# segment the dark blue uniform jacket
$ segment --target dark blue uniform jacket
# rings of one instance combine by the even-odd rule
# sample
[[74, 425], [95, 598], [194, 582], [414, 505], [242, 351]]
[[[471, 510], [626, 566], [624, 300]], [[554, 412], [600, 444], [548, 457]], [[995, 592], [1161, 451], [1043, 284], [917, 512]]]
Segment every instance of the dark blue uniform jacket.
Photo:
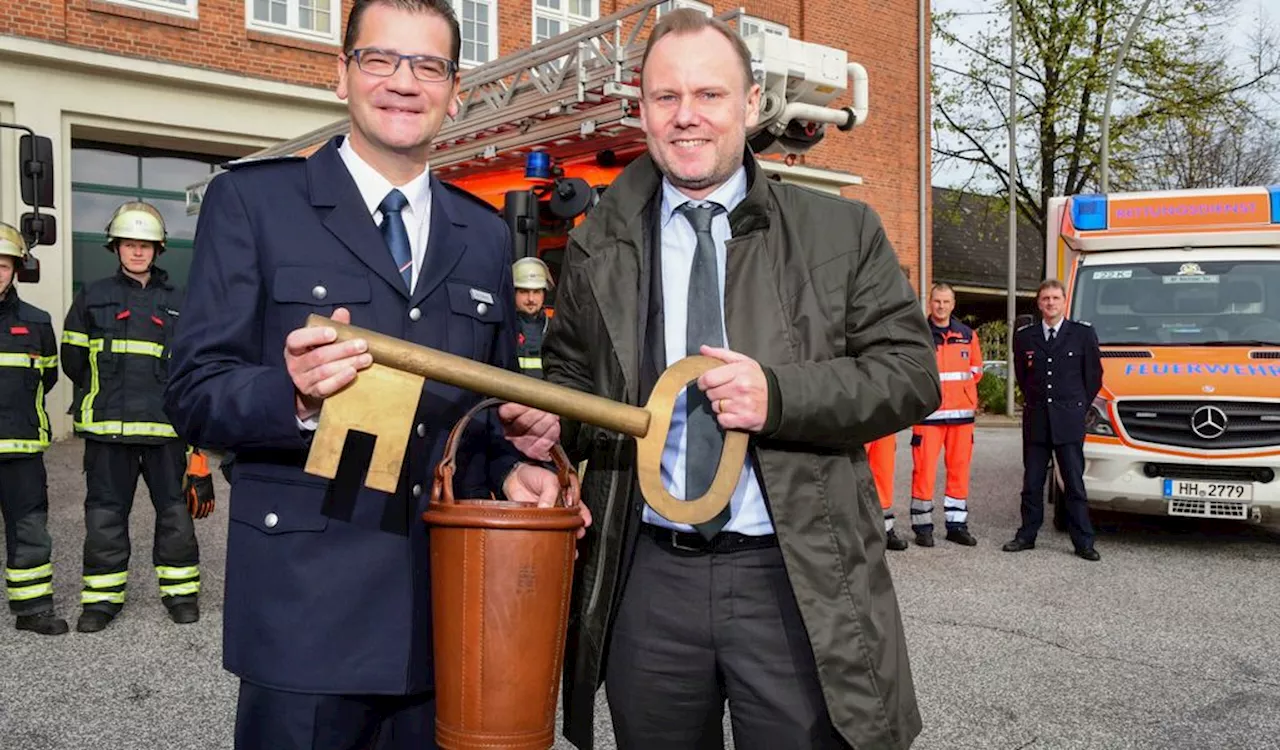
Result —
[[[391, 495], [363, 488], [363, 472], [353, 478], [345, 466], [333, 482], [303, 472], [310, 435], [296, 423], [294, 387], [282, 359], [286, 336], [314, 312], [329, 317], [337, 306], [351, 310], [351, 324], [515, 371], [516, 334], [509, 231], [490, 206], [433, 178], [429, 244], [417, 287], [410, 297], [381, 235], [339, 155], [337, 137], [311, 157], [239, 167], [215, 178], [207, 188], [198, 224], [188, 292], [172, 357], [165, 407], [180, 435], [196, 446], [234, 451], [226, 577], [224, 665], [242, 678], [268, 687], [312, 693], [407, 694], [433, 686], [428, 534], [422, 516], [449, 429], [482, 396], [428, 380], [422, 392], [398, 491]], [[454, 488], [459, 498], [495, 494], [517, 459], [491, 410], [469, 427]], [[358, 438], [349, 439], [344, 459], [372, 446]]]

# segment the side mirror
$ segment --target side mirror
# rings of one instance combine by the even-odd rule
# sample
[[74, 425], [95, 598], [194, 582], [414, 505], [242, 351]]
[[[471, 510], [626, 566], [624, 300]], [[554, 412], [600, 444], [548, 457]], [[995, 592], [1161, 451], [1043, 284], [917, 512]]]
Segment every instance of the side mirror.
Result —
[[38, 283], [40, 280], [40, 262], [29, 253], [24, 260], [23, 267], [17, 271], [17, 278], [20, 283]]
[[23, 203], [33, 207], [53, 207], [55, 190], [54, 185], [53, 150], [51, 138], [41, 136], [23, 135], [20, 139], [20, 155], [19, 153], [21, 195]]
[[55, 244], [57, 240], [57, 227], [56, 218], [49, 214], [38, 214], [29, 212], [23, 214], [20, 218], [20, 231], [31, 248], [38, 246], [50, 246]]

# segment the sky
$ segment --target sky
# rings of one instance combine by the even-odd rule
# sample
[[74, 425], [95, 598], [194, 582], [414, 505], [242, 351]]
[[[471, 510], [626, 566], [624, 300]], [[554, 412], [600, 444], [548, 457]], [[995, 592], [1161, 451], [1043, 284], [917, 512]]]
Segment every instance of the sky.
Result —
[[[1226, 32], [1227, 41], [1239, 57], [1240, 62], [1247, 62], [1246, 53], [1250, 34], [1256, 25], [1260, 12], [1273, 26], [1280, 27], [1280, 0], [1237, 0], [1234, 17]], [[951, 24], [961, 35], [967, 29], [978, 32], [994, 21], [1000, 24], [1007, 37], [1007, 5], [993, 0], [933, 0], [933, 10], [940, 13], [952, 11], [963, 15]], [[972, 166], [958, 166], [947, 168], [935, 168], [933, 179], [935, 185], [952, 187], [962, 185], [972, 173]], [[935, 40], [933, 51], [934, 64], [948, 64], [952, 67], [963, 68], [961, 57]], [[1258, 102], [1264, 108], [1280, 116], [1280, 101], [1272, 99]], [[1003, 184], [973, 185], [999, 190]], [[1007, 60], [1008, 52], [1006, 46], [1003, 59]], [[1021, 158], [1025, 160], [1027, 153], [1020, 152]]]

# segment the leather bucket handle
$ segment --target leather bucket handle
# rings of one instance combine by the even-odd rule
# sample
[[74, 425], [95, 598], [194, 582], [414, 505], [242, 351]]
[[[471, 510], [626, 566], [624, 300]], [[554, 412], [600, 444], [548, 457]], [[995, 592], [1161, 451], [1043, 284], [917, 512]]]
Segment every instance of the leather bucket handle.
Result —
[[[480, 401], [464, 414], [450, 431], [442, 460], [436, 467], [431, 499], [432, 503], [457, 504], [454, 494], [452, 481], [456, 468], [456, 455], [457, 445], [469, 422], [482, 410], [505, 403], [503, 399], [489, 398]], [[551, 456], [555, 465], [560, 488], [557, 501], [561, 507], [576, 507], [580, 501], [580, 486], [578, 477], [561, 445], [558, 442], [552, 446]]]

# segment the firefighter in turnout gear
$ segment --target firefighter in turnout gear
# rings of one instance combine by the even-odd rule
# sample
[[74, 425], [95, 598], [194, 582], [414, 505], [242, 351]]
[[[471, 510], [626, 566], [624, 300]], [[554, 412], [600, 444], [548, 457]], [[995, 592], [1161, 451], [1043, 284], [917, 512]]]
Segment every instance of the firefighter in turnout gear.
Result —
[[984, 371], [979, 339], [971, 328], [952, 317], [955, 304], [955, 293], [948, 284], [934, 285], [929, 298], [929, 322], [933, 335], [942, 390], [942, 403], [939, 409], [913, 428], [912, 445], [913, 464], [911, 518], [918, 546], [934, 547], [932, 513], [938, 454], [945, 451], [946, 476], [944, 506], [947, 540], [966, 546], [974, 546], [977, 542], [967, 527], [968, 500], [975, 417], [978, 403], [976, 386]]
[[541, 350], [549, 319], [544, 308], [546, 292], [552, 285], [549, 269], [543, 261], [534, 257], [525, 257], [516, 261], [512, 268], [515, 291], [518, 325], [518, 341], [517, 354], [520, 368], [523, 374], [543, 379]]
[[130, 553], [129, 519], [139, 474], [147, 485], [156, 514], [153, 557], [161, 597], [174, 623], [190, 623], [198, 620], [198, 548], [193, 522], [182, 493], [187, 450], [163, 411], [163, 394], [167, 376], [169, 346], [178, 319], [181, 294], [154, 260], [165, 251], [166, 231], [157, 209], [141, 201], [121, 205], [107, 226], [107, 248], [118, 255], [120, 265], [115, 275], [88, 285], [78, 293], [66, 318], [61, 349], [63, 369], [76, 388], [72, 412], [76, 434], [84, 438], [84, 468], [87, 485], [82, 607], [76, 630], [95, 633], [108, 625], [124, 605]]
[[907, 541], [896, 534], [893, 507], [893, 489], [895, 465], [896, 435], [890, 434], [865, 445], [868, 462], [875, 484], [879, 500], [884, 516], [884, 526], [886, 534], [886, 545], [889, 550], [900, 551], [908, 547]]
[[9, 225], [0, 223], [0, 512], [3, 516], [5, 535], [4, 583], [11, 613], [16, 616], [16, 629], [57, 636], [68, 632], [67, 622], [54, 614], [51, 555], [52, 542], [47, 527], [48, 505], [46, 471], [42, 455], [50, 442], [50, 427], [45, 405], [45, 397], [58, 380], [57, 343], [49, 314], [19, 299], [15, 283], [29, 248], [21, 234]]

